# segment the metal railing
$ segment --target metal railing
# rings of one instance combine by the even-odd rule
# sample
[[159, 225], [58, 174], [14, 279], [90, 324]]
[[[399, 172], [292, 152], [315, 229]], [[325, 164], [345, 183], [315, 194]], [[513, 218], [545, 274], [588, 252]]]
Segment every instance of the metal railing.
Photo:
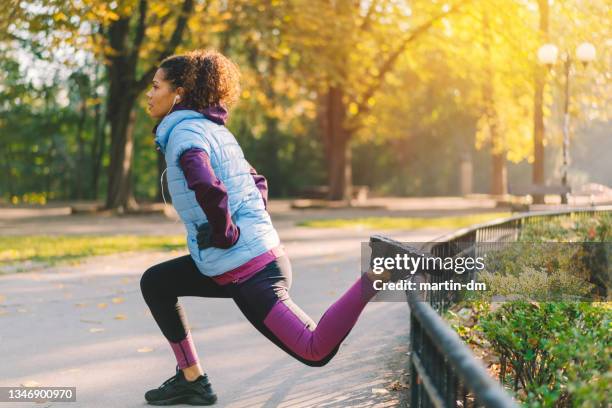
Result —
[[[407, 290], [406, 294], [411, 313], [410, 339], [411, 343], [410, 363], [411, 381], [410, 393], [411, 407], [463, 407], [516, 407], [517, 405], [499, 383], [492, 379], [481, 362], [474, 357], [470, 349], [438, 313], [448, 307], [455, 299], [453, 293], [441, 291], [431, 291], [426, 294]], [[575, 209], [563, 211], [530, 213], [490, 222], [463, 229], [439, 238], [426, 250], [417, 250], [383, 236], [372, 236], [371, 242], [383, 243], [387, 248], [386, 253], [407, 253], [411, 256], [453, 257], [460, 254], [465, 255], [475, 251], [476, 245], [489, 242], [515, 242], [520, 238], [523, 227], [527, 225], [543, 224], [557, 217], [585, 218], [612, 211], [612, 206], [602, 206], [583, 209]], [[432, 271], [416, 276], [431, 282], [441, 282], [451, 278], [453, 271]], [[474, 279], [473, 275], [468, 275], [468, 279]]]
[[[411, 313], [410, 339], [411, 344], [410, 361], [411, 384], [410, 389], [411, 408], [422, 407], [486, 407], [497, 408], [516, 407], [509, 395], [491, 378], [482, 364], [476, 360], [467, 346], [430, 305], [421, 298], [422, 293], [407, 290], [407, 295]], [[410, 257], [428, 256], [432, 255], [383, 236], [376, 235], [371, 237], [372, 250], [389, 257], [395, 254], [406, 254]], [[414, 278], [422, 278], [423, 274], [417, 274]]]
[[411, 314], [411, 356], [410, 361], [411, 383], [411, 407], [489, 407], [517, 407], [512, 399], [488, 373], [480, 361], [476, 360], [468, 347], [428, 303], [418, 300], [409, 298]]
[[523, 226], [527, 225], [542, 224], [549, 222], [551, 218], [568, 217], [575, 219], [580, 219], [610, 212], [612, 211], [612, 206], [592, 206], [594, 207], [579, 208], [557, 211], [546, 211], [527, 213], [521, 213], [514, 216], [471, 226], [466, 228], [460, 229], [450, 234], [439, 237], [434, 241], [442, 244], [447, 243], [469, 242], [473, 243], [482, 242], [513, 242], [520, 237], [520, 232]]

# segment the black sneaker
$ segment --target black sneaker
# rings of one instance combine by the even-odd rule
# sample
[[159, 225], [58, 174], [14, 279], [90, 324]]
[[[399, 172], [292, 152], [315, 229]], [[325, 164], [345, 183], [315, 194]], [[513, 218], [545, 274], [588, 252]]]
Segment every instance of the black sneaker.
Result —
[[206, 374], [199, 376], [195, 381], [191, 382], [186, 380], [182, 371], [177, 367], [176, 375], [168, 379], [159, 387], [145, 393], [145, 398], [150, 405], [163, 406], [179, 404], [198, 405], [212, 405], [217, 401], [217, 397], [213, 390]]

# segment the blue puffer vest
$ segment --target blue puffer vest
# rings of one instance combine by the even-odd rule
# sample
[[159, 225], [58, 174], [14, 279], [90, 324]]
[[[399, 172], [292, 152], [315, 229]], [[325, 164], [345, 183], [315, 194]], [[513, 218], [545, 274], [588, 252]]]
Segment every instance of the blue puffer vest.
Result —
[[[187, 232], [187, 245], [191, 256], [201, 273], [208, 276], [216, 276], [231, 270], [268, 251], [280, 244], [278, 235], [264, 206], [263, 200], [250, 172], [250, 166], [244, 157], [243, 152], [235, 138], [225, 126], [217, 124], [207, 119], [200, 113], [190, 110], [178, 110], [165, 116], [157, 128], [155, 142], [166, 159], [168, 187], [174, 207], [185, 225]], [[240, 229], [240, 236], [235, 245], [228, 249], [210, 248], [201, 251], [197, 245], [197, 226], [207, 222], [207, 217], [197, 202], [194, 191], [190, 190], [179, 163], [181, 154], [192, 148], [200, 148], [209, 155], [212, 167], [216, 175], [226, 187], [228, 194], [228, 208], [234, 222]]]

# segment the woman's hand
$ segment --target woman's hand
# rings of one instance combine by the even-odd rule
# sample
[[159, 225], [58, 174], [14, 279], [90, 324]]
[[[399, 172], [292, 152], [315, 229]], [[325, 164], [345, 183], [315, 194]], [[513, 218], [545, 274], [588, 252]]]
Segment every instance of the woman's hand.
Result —
[[197, 227], [198, 234], [197, 235], [198, 248], [202, 250], [212, 247], [211, 241], [212, 237], [212, 229], [209, 223], [205, 223]]
[[226, 246], [222, 246], [213, 244], [213, 233], [211, 225], [209, 223], [205, 223], [197, 227], [198, 232], [196, 237], [199, 249], [202, 250], [213, 247], [224, 249], [227, 249], [233, 246], [238, 241], [240, 234], [240, 228], [236, 225], [237, 233], [237, 237], [233, 244], [229, 244]]

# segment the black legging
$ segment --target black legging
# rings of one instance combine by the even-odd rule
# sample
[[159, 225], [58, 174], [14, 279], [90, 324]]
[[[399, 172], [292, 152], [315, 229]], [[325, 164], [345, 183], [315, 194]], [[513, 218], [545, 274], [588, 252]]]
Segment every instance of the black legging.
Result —
[[363, 276], [337, 301], [325, 312], [318, 325], [291, 300], [288, 292], [291, 286], [292, 273], [290, 261], [285, 255], [266, 265], [262, 270], [243, 282], [220, 285], [211, 278], [201, 273], [190, 256], [187, 255], [161, 263], [150, 268], [143, 274], [140, 284], [143, 296], [163, 334], [171, 342], [178, 342], [186, 338], [188, 325], [185, 313], [177, 298], [183, 296], [191, 296], [221, 298], [233, 298], [238, 307], [255, 328], [279, 347], [298, 360], [309, 366], [322, 366], [331, 360], [337, 352], [341, 343], [355, 324], [359, 315], [369, 300], [375, 293], [369, 280]]

